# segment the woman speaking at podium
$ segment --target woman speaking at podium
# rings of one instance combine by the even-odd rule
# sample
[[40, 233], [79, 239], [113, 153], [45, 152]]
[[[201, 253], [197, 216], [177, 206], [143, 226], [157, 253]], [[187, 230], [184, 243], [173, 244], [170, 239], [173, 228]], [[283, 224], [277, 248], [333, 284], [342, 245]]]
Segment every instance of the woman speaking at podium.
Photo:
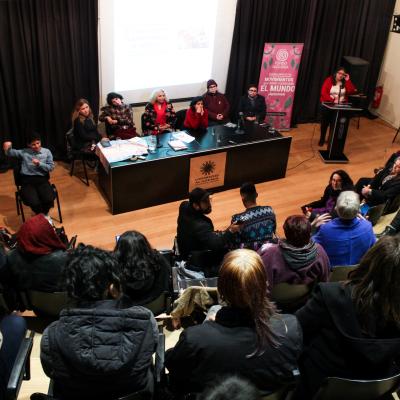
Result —
[[[326, 102], [340, 104], [348, 101], [348, 95], [354, 94], [357, 90], [353, 83], [350, 81], [350, 76], [343, 67], [339, 67], [332, 75], [326, 78], [322, 86], [320, 99], [321, 103]], [[332, 122], [332, 118], [334, 114], [331, 110], [325, 107], [321, 104], [321, 124], [319, 146], [323, 146], [325, 142], [326, 132], [328, 127]]]

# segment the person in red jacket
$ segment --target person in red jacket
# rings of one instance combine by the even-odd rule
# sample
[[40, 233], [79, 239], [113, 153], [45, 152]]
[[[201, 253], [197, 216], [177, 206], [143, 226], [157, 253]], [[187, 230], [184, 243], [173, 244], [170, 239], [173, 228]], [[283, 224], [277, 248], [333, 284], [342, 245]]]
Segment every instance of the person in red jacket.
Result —
[[190, 129], [195, 130], [204, 129], [208, 127], [208, 111], [204, 108], [203, 99], [202, 97], [196, 97], [191, 101], [190, 106], [186, 112], [186, 115], [184, 123], [184, 127]]
[[[320, 98], [321, 103], [326, 102], [334, 103], [338, 104], [348, 102], [348, 96], [358, 91], [351, 81], [350, 76], [343, 67], [339, 67], [333, 74], [333, 75], [326, 78], [322, 86]], [[325, 107], [321, 106], [321, 125], [319, 146], [323, 146], [325, 141], [326, 133], [328, 127], [332, 122], [333, 112]]]

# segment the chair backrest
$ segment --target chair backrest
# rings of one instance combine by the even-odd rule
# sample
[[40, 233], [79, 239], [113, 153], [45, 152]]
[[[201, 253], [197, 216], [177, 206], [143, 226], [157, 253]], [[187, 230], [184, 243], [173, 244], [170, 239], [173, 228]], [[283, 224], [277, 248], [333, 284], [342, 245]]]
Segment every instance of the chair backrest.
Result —
[[279, 283], [272, 288], [271, 295], [271, 300], [275, 302], [280, 309], [284, 312], [292, 312], [296, 310], [300, 307], [305, 304], [311, 292], [313, 285], [299, 284]]
[[184, 124], [183, 126], [186, 116], [186, 109], [182, 110], [180, 110], [176, 112], [175, 127], [175, 129], [181, 130], [184, 128]]
[[378, 205], [370, 207], [366, 215], [366, 217], [371, 223], [374, 226], [378, 221], [382, 215], [386, 205], [387, 204], [383, 203]]
[[339, 399], [344, 400], [374, 400], [381, 399], [384, 395], [388, 395], [397, 390], [400, 385], [400, 374], [385, 379], [373, 380], [354, 380], [332, 377], [326, 379], [315, 396], [313, 400], [335, 400]]
[[329, 280], [331, 282], [336, 282], [343, 281], [347, 280], [348, 276], [349, 273], [354, 270], [359, 266], [357, 265], [351, 265], [349, 266], [335, 266], [332, 270]]
[[170, 293], [168, 292], [162, 292], [156, 299], [149, 303], [142, 306], [150, 310], [155, 316], [164, 313], [170, 314], [172, 302], [172, 297]]
[[399, 209], [400, 205], [400, 194], [395, 197], [387, 201], [383, 211], [383, 215], [389, 214], [395, 212]]
[[50, 293], [38, 291], [31, 290], [27, 292], [30, 305], [32, 309], [37, 315], [41, 315], [51, 317], [58, 317], [61, 310], [68, 307], [73, 307], [75, 303], [70, 297], [69, 299], [67, 292], [54, 292]]

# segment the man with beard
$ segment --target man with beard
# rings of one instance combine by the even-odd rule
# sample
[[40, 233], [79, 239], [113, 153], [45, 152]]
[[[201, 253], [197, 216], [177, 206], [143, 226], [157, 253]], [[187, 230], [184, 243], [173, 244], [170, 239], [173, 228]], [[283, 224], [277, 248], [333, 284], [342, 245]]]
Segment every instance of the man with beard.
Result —
[[[226, 251], [227, 251], [229, 242], [234, 239], [234, 233], [240, 231], [240, 225], [236, 223], [231, 225], [224, 231], [215, 231], [212, 221], [206, 215], [211, 213], [212, 209], [210, 197], [210, 193], [201, 188], [195, 188], [189, 194], [189, 201], [182, 202], [179, 209], [179, 214], [177, 224], [177, 240], [180, 254], [183, 260], [188, 260], [188, 268], [195, 270], [203, 270], [218, 267]], [[198, 265], [195, 259], [200, 260], [200, 264], [204, 263], [208, 265]]]

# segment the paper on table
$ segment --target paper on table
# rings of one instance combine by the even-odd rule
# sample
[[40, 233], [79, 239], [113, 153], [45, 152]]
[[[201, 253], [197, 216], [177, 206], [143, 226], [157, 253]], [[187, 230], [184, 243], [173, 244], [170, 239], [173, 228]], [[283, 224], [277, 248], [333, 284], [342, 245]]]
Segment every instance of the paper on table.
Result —
[[187, 146], [180, 140], [172, 140], [167, 143], [175, 150], [175, 151], [187, 149]]
[[109, 163], [117, 162], [121, 161], [126, 160], [133, 156], [137, 156], [147, 154], [147, 145], [146, 141], [140, 138], [132, 138], [134, 139], [125, 140], [111, 141], [111, 147], [104, 148], [98, 145], [99, 149]]
[[195, 140], [195, 137], [192, 136], [188, 134], [184, 131], [180, 131], [180, 132], [173, 133], [174, 140], [175, 139], [179, 140], [185, 143], [190, 143]]

